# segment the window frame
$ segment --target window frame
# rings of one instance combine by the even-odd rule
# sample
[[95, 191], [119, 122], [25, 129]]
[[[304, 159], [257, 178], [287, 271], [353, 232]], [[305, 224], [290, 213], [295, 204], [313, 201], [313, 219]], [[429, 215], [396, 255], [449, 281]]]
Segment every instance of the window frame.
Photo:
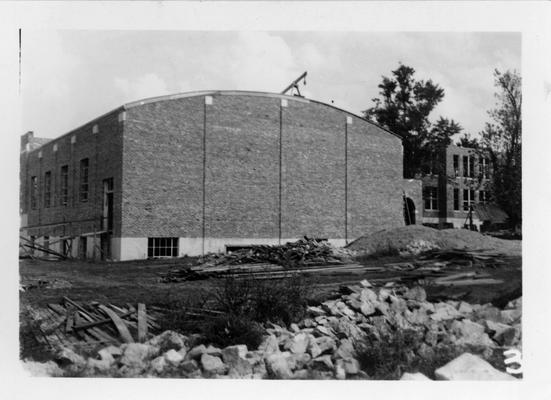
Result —
[[461, 176], [460, 175], [459, 156], [459, 154], [454, 154], [453, 157], [453, 168], [455, 177]]
[[460, 205], [459, 192], [459, 188], [454, 188], [453, 191], [453, 207], [454, 211], [460, 211]]
[[51, 171], [46, 171], [44, 174], [44, 208], [50, 208], [52, 204], [51, 199], [51, 192], [52, 176]]
[[69, 165], [62, 165], [60, 168], [60, 192], [59, 201], [61, 206], [68, 206], [69, 182]]
[[424, 189], [423, 198], [424, 210], [429, 211], [438, 211], [438, 188], [435, 186], [426, 186]]
[[470, 207], [471, 206], [475, 203], [474, 194], [475, 191], [472, 189], [463, 189], [463, 204], [462, 202], [463, 207], [463, 211], [469, 211]]
[[80, 160], [79, 171], [79, 202], [88, 202], [89, 198], [89, 158], [85, 158]]
[[38, 207], [38, 193], [39, 189], [38, 184], [38, 177], [36, 176], [31, 176], [30, 185], [31, 185], [30, 190], [30, 206], [31, 210], [36, 210]]
[[147, 256], [149, 258], [167, 258], [178, 257], [179, 249], [179, 237], [148, 237]]

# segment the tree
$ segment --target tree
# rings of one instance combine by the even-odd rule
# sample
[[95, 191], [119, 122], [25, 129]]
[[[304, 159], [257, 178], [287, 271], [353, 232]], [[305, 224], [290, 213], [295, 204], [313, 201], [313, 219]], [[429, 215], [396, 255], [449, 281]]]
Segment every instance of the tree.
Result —
[[502, 73], [496, 69], [494, 73], [495, 86], [497, 90], [495, 96], [497, 100], [496, 107], [488, 112], [493, 121], [486, 124], [481, 136], [481, 144], [484, 150], [489, 154], [492, 167], [492, 192], [494, 200], [509, 214], [511, 225], [518, 228], [522, 222], [522, 198], [521, 194], [522, 184], [522, 161], [521, 156], [522, 138], [522, 124], [521, 107], [522, 103], [521, 82], [521, 76], [515, 71]]
[[364, 116], [400, 136], [403, 140], [404, 152], [404, 177], [413, 178], [417, 173], [421, 173], [426, 165], [430, 162], [430, 156], [434, 151], [436, 147], [449, 144], [451, 135], [461, 132], [461, 127], [452, 120], [441, 118], [433, 126], [429, 119], [429, 114], [444, 97], [444, 90], [439, 86], [431, 81], [416, 80], [414, 76], [415, 70], [408, 66], [400, 64], [398, 68], [392, 72], [392, 77], [382, 77], [382, 82], [378, 85], [380, 97], [372, 99], [374, 106], [364, 111]]
[[480, 147], [480, 143], [476, 137], [471, 137], [471, 135], [467, 133], [464, 133], [462, 137], [461, 136], [457, 142], [457, 145], [463, 147], [477, 149]]

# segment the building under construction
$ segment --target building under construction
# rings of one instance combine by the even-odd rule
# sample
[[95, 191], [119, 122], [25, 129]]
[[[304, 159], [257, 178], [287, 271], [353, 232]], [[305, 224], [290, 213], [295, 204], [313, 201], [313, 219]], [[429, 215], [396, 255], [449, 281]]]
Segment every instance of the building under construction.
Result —
[[402, 180], [403, 152], [401, 138], [356, 115], [326, 104], [300, 97], [269, 93], [228, 91], [204, 91], [153, 98], [126, 104], [56, 139], [48, 141], [36, 138], [31, 132], [22, 136], [20, 180], [21, 235], [36, 244], [72, 256], [120, 260], [202, 254], [215, 251], [224, 251], [227, 246], [283, 243], [306, 235], [341, 245], [368, 233], [421, 220], [421, 182]]

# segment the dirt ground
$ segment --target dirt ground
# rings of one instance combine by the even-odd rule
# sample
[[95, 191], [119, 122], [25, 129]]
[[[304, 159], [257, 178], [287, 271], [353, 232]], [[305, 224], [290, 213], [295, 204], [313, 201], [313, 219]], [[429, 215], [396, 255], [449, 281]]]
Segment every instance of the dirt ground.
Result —
[[[197, 300], [210, 290], [221, 284], [221, 279], [213, 279], [175, 283], [161, 283], [158, 278], [171, 267], [189, 265], [198, 262], [193, 257], [184, 259], [124, 262], [117, 263], [99, 262], [89, 262], [78, 260], [54, 261], [31, 260], [25, 259], [20, 261], [20, 280], [22, 284], [35, 283], [40, 280], [46, 281], [50, 284], [46, 287], [38, 287], [20, 293], [20, 304], [43, 307], [50, 303], [59, 303], [65, 295], [77, 301], [119, 304], [142, 302], [151, 305], [159, 305]], [[522, 282], [521, 257], [509, 257], [504, 265], [494, 268], [459, 268], [456, 272], [478, 271], [490, 274], [492, 278], [504, 280], [502, 284], [453, 287], [435, 286], [425, 285], [429, 300], [446, 299], [458, 299], [473, 303], [483, 303], [499, 301], [503, 296], [516, 298], [521, 295]], [[359, 273], [335, 273], [331, 275], [306, 275], [305, 279], [314, 289], [314, 298], [319, 300], [329, 296], [343, 285], [356, 284], [363, 279], [374, 281], [394, 277], [407, 276], [407, 272], [393, 271], [368, 271]], [[388, 263], [404, 261], [403, 257], [394, 256], [374, 258], [365, 257], [357, 261], [364, 265], [378, 267]]]

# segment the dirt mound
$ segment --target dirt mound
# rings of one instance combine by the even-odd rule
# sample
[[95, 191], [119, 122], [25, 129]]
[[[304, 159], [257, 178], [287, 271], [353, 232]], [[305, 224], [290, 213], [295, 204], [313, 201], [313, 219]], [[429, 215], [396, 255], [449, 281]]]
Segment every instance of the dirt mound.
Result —
[[429, 250], [434, 248], [445, 249], [488, 250], [514, 256], [521, 256], [521, 241], [515, 240], [506, 240], [495, 238], [476, 232], [463, 229], [453, 229], [439, 230], [419, 225], [412, 225], [403, 227], [382, 230], [359, 238], [347, 246], [348, 249], [366, 254], [395, 254], [399, 252], [423, 249]]

